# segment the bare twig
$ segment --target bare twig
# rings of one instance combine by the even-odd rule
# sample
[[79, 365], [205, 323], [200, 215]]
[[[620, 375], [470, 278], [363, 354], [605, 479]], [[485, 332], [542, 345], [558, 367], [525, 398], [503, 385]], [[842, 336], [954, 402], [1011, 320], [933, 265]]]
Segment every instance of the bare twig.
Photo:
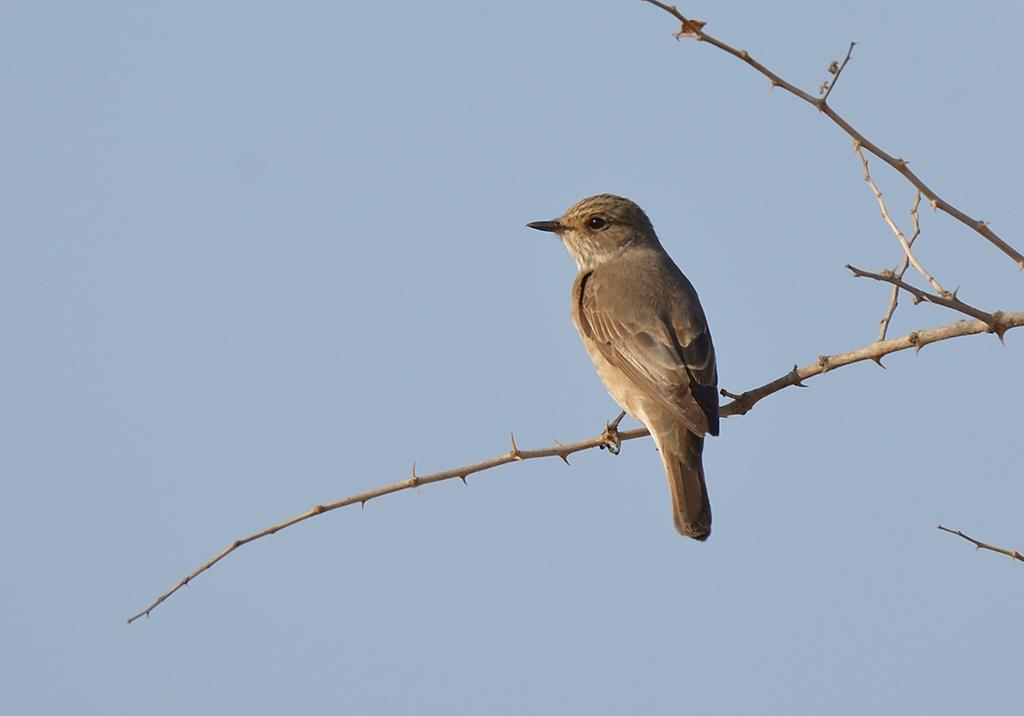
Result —
[[941, 530], [957, 536], [975, 545], [977, 549], [982, 549], [991, 551], [1008, 556], [1015, 560], [1024, 562], [1024, 555], [1016, 550], [1011, 550], [985, 543], [971, 537], [958, 530], [949, 529], [940, 524], [936, 527]]
[[[615, 432], [615, 444], [649, 435], [646, 427], [618, 432], [617, 427], [620, 416], [599, 435], [569, 444], [557, 443], [552, 447], [524, 451], [517, 446], [513, 437], [510, 451], [495, 458], [427, 475], [413, 475], [408, 479], [314, 507], [301, 514], [235, 541], [158, 597], [147, 608], [128, 619], [129, 624], [149, 614], [162, 603], [202, 573], [244, 545], [309, 519], [346, 506], [357, 504], [363, 505], [378, 497], [458, 477], [465, 483], [469, 475], [514, 462], [557, 456], [568, 464], [568, 455], [597, 447], [608, 447], [611, 429]], [[796, 367], [784, 375], [762, 386], [737, 394], [722, 390], [723, 395], [733, 400], [720, 408], [721, 416], [743, 415], [762, 399], [789, 386], [805, 387], [802, 381], [836, 368], [866, 360], [876, 360], [885, 355], [912, 348], [919, 350], [928, 344], [957, 337], [989, 332], [989, 324], [983, 321], [959, 321], [945, 326], [914, 332], [892, 340], [877, 342], [850, 352], [822, 356], [815, 362], [801, 368]], [[1006, 330], [1024, 325], [1024, 311], [1000, 314], [1000, 323]]]
[[883, 196], [871, 176], [867, 159], [864, 155], [862, 148], [854, 142], [855, 151], [861, 162], [865, 181], [869, 186], [877, 201], [883, 218], [899, 242], [909, 263], [919, 272], [939, 295], [948, 298], [951, 294], [943, 288], [935, 278], [921, 265], [912, 252], [910, 244], [901, 230], [889, 215]]
[[783, 79], [750, 56], [746, 50], [739, 50], [704, 32], [704, 22], [687, 18], [680, 13], [676, 7], [656, 0], [642, 0], [663, 10], [681, 22], [681, 30], [673, 35], [677, 38], [686, 37], [707, 43], [741, 60], [770, 80], [773, 86], [779, 87], [821, 111], [857, 143], [886, 163], [903, 176], [927, 198], [933, 207], [942, 211], [975, 231], [1011, 258], [1019, 268], [1024, 269], [1024, 256], [990, 229], [987, 222], [973, 218], [944, 200], [918, 177], [909, 167], [907, 161], [889, 154], [865, 137], [831, 107], [823, 98], [815, 97]]
[[887, 283], [902, 289], [913, 295], [916, 302], [926, 302], [952, 309], [989, 324], [989, 331], [995, 333], [1001, 338], [1006, 329], [1002, 326], [1002, 311], [989, 314], [961, 301], [954, 292], [946, 297], [928, 293], [898, 278], [891, 270], [887, 269], [881, 273], [868, 272], [847, 263], [846, 267], [857, 277], [864, 277]]
[[[898, 286], [893, 286], [888, 307], [880, 322], [880, 328], [877, 341], [885, 340], [888, 328], [898, 304], [898, 295], [900, 290]], [[921, 193], [918, 189], [915, 194], [915, 199], [910, 212], [913, 224], [912, 232], [907, 241], [908, 246], [912, 246], [914, 242], [920, 234], [920, 217], [919, 212]], [[910, 264], [906, 254], [904, 254], [902, 261], [895, 271], [896, 277], [902, 279]]]
[[829, 67], [829, 71], [833, 76], [831, 80], [824, 83], [821, 101], [826, 102], [829, 96], [839, 79], [842, 72], [845, 68], [851, 58], [853, 49], [857, 42], [850, 42], [848, 51], [842, 63], [832, 62]]

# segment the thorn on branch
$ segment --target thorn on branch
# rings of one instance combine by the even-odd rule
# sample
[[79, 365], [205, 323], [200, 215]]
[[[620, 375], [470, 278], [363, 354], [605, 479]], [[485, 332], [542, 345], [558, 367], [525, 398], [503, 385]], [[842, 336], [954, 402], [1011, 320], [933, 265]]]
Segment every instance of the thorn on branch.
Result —
[[1005, 347], [1004, 333], [1010, 328], [1003, 320], [1005, 314], [1000, 309], [992, 313], [993, 320], [991, 324], [991, 332], [995, 333], [1001, 344]]
[[522, 460], [522, 456], [518, 448], [515, 440], [514, 433], [510, 433], [511, 439], [511, 449], [509, 455], [514, 460]]
[[923, 345], [920, 341], [920, 337], [917, 331], [909, 333], [907, 337], [908, 343], [914, 347], [915, 356], [919, 353]]
[[795, 387], [806, 388], [808, 386], [802, 382], [799, 372], [799, 367], [795, 364], [793, 368], [787, 376], [791, 383]]
[[420, 483], [419, 478], [416, 474], [416, 465], [415, 461], [412, 465], [410, 481], [411, 485], [418, 491], [420, 488]]
[[[558, 457], [567, 465], [571, 465], [568, 458], [569, 453], [565, 451], [557, 453]], [[555, 443], [556, 447], [561, 447], [563, 444], [556, 440]]]
[[757, 402], [757, 398], [752, 398], [748, 393], [739, 394], [733, 393], [723, 388], [719, 392], [721, 396], [731, 399], [734, 402], [730, 404], [735, 413], [739, 415], [745, 415], [753, 406], [753, 404]]
[[459, 478], [465, 486], [468, 486], [467, 478], [467, 474], [461, 474], [457, 476], [459, 477]]

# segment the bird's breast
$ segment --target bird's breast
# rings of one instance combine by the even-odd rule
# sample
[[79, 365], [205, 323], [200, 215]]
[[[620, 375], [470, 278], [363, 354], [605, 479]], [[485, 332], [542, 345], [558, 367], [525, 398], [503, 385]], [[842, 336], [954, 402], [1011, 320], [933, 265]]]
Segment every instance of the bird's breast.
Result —
[[606, 389], [619, 406], [628, 413], [648, 426], [646, 403], [642, 394], [624, 373], [605, 358], [594, 342], [580, 331], [580, 335], [585, 348], [592, 361], [598, 375]]

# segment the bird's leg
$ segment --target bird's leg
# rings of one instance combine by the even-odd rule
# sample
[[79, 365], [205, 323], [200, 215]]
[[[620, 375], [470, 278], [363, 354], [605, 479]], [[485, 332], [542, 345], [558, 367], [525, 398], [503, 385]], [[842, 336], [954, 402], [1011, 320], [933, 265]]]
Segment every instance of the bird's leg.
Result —
[[608, 449], [611, 454], [618, 455], [621, 447], [621, 439], [619, 434], [618, 427], [621, 421], [627, 415], [623, 410], [614, 420], [606, 424], [605, 430], [602, 435], [602, 443], [599, 447], [602, 449]]

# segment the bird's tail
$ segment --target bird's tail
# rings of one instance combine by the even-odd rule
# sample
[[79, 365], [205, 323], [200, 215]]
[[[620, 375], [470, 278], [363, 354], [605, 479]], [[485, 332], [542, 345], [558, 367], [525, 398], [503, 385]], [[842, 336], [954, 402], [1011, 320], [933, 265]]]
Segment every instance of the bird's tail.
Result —
[[659, 436], [657, 443], [666, 470], [671, 497], [675, 527], [681, 535], [702, 541], [707, 539], [711, 531], [712, 516], [702, 463], [703, 437], [694, 434], [679, 425], [672, 430]]

